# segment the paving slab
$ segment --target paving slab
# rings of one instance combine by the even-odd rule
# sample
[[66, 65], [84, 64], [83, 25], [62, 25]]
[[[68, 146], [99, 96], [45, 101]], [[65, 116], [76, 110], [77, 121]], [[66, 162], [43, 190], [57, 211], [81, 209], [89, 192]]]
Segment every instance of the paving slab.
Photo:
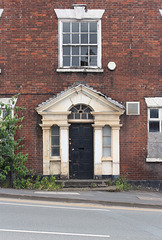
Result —
[[82, 203], [90, 203], [115, 206], [141, 207], [144, 208], [153, 208], [162, 209], [162, 193], [160, 192], [137, 191], [121, 192], [111, 192], [99, 190], [93, 191], [80, 189], [80, 190], [75, 191], [75, 189], [70, 189], [73, 191], [63, 191], [65, 190], [57, 191], [48, 191], [28, 190], [10, 189], [0, 188], [0, 197], [7, 198], [30, 199], [34, 200], [49, 201], [61, 202]]

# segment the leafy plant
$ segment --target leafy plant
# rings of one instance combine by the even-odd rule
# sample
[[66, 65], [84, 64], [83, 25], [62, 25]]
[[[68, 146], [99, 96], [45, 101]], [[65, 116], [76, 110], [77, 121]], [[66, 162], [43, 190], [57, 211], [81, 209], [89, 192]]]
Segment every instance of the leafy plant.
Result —
[[122, 191], [129, 191], [132, 187], [128, 182], [127, 178], [125, 177], [127, 176], [121, 176], [116, 180], [116, 184], [115, 182], [117, 190]]
[[31, 176], [32, 177], [28, 177], [25, 184], [23, 188], [32, 189], [47, 190], [49, 191], [63, 188], [63, 184], [58, 184], [56, 178], [53, 176], [47, 177], [43, 177], [39, 176], [35, 177]]
[[[18, 97], [18, 95], [12, 97], [8, 105], [0, 102], [0, 109], [3, 109], [4, 113], [5, 113], [3, 117], [0, 119], [0, 183], [4, 183], [8, 177], [9, 179], [10, 177], [10, 185], [11, 187], [15, 187], [19, 184], [20, 186], [20, 183], [29, 171], [25, 165], [25, 163], [27, 160], [27, 154], [23, 155], [21, 151], [20, 151], [23, 146], [21, 143], [22, 139], [16, 139], [15, 137], [17, 130], [22, 128], [21, 124], [23, 120], [23, 117], [19, 117], [17, 112], [25, 108], [18, 107], [14, 107]], [[13, 113], [13, 106], [14, 108], [14, 116]], [[1, 114], [1, 110], [0, 111], [0, 116]]]

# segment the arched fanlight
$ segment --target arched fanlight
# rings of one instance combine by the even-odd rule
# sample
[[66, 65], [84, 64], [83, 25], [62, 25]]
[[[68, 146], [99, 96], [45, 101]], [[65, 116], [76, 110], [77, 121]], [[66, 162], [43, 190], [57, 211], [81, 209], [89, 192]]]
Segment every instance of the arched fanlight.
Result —
[[91, 119], [93, 119], [93, 115], [91, 113], [93, 110], [88, 106], [83, 104], [79, 104], [74, 106], [68, 111], [71, 111], [71, 113], [68, 118], [69, 119], [76, 119], [74, 120], [82, 119], [86, 120]]

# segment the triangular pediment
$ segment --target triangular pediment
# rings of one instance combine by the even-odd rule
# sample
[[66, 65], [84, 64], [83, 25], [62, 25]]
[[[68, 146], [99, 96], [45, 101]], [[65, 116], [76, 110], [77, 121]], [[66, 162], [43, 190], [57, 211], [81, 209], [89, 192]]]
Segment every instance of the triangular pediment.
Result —
[[100, 92], [98, 92], [92, 88], [88, 86], [81, 84], [72, 87], [62, 92], [55, 97], [50, 99], [45, 102], [40, 104], [36, 109], [39, 114], [44, 113], [64, 112], [68, 112], [71, 107], [78, 104], [82, 104], [90, 106], [93, 110], [95, 112], [120, 112], [121, 114], [124, 112], [124, 108], [121, 104], [114, 100], [106, 96]]

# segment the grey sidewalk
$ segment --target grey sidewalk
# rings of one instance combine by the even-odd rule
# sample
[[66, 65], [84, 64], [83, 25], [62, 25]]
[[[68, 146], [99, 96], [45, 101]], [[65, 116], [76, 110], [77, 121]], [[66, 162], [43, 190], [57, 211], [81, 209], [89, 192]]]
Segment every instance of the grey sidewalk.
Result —
[[100, 204], [110, 206], [125, 206], [132, 207], [153, 208], [162, 209], [162, 192], [135, 191], [123, 192], [119, 192], [95, 191], [85, 190], [83, 191], [79, 190], [67, 191], [61, 190], [63, 191], [46, 191], [26, 190], [8, 189], [0, 188], [0, 198], [8, 198], [27, 199], [45, 201], [65, 202], [78, 203], [83, 203]]

